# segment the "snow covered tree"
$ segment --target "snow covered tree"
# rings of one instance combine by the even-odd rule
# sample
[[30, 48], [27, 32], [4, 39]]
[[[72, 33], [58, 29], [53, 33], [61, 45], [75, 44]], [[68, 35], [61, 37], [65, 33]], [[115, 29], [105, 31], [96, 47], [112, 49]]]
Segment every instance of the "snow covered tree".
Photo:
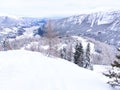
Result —
[[64, 46], [62, 50], [61, 48], [60, 55], [60, 56], [62, 59], [66, 59], [66, 48]]
[[72, 46], [73, 48], [72, 43], [69, 43], [67, 47], [67, 53], [66, 51], [67, 55], [66, 59], [69, 61], [73, 62], [73, 55], [74, 57], [73, 50]]
[[116, 58], [119, 59], [118, 61], [115, 61], [111, 64], [112, 68], [112, 69], [107, 72], [109, 73], [103, 73], [104, 75], [110, 78], [110, 81], [108, 81], [108, 85], [109, 83], [112, 87], [116, 87], [120, 89], [120, 61], [119, 63], [120, 57], [120, 55], [117, 55]]
[[10, 50], [11, 48], [9, 41], [6, 37], [5, 40], [3, 42], [2, 46], [4, 51]]
[[91, 63], [90, 52], [90, 43], [88, 43], [87, 46], [85, 55], [84, 66], [82, 67], [92, 70], [93, 68], [93, 67]]
[[84, 54], [83, 47], [81, 43], [77, 44], [75, 48], [74, 59], [74, 63], [80, 66], [81, 67], [85, 66], [84, 65]]
[[75, 48], [74, 59], [74, 63], [80, 66], [81, 67], [86, 68], [92, 70], [93, 70], [93, 66], [92, 66], [91, 62], [90, 58], [91, 60], [90, 55], [90, 45], [88, 42], [86, 50], [84, 53], [83, 47], [81, 43], [80, 43], [78, 44], [77, 44]]

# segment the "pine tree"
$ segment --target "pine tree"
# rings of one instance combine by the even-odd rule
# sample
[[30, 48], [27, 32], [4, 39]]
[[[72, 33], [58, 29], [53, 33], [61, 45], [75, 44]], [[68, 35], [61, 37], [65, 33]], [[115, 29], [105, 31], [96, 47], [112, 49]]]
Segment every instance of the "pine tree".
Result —
[[83, 47], [81, 43], [77, 44], [75, 48], [74, 59], [74, 63], [80, 66], [81, 67], [85, 66], [83, 65], [84, 63], [83, 64], [84, 60], [84, 54]]
[[92, 64], [91, 66], [90, 53], [90, 43], [88, 43], [87, 46], [85, 56], [84, 64], [84, 68], [91, 69], [92, 71], [93, 67]]
[[[119, 61], [115, 61], [111, 64], [112, 68], [112, 69], [107, 72], [109, 73], [103, 73], [103, 74], [111, 79], [112, 80], [108, 81], [108, 85], [109, 83], [112, 87], [116, 87], [120, 89], [120, 65]], [[120, 58], [120, 56], [117, 55], [116, 58], [119, 59], [120, 59], [119, 56]]]

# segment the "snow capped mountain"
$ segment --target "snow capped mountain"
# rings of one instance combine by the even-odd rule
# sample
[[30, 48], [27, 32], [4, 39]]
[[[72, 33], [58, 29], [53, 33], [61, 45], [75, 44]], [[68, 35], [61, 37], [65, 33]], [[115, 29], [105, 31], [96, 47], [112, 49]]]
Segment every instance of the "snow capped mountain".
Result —
[[57, 58], [53, 58], [47, 57], [41, 54], [36, 52], [32, 52], [23, 50], [18, 50], [14, 51], [0, 52], [0, 90], [112, 90], [112, 88], [108, 85], [104, 79], [104, 76], [102, 75], [86, 69], [81, 68], [74, 64], [62, 59]]
[[100, 41], [113, 45], [114, 45], [119, 47], [120, 45], [120, 41], [119, 43], [120, 37], [120, 10], [118, 10], [116, 11], [100, 12], [93, 13], [89, 14], [83, 14], [75, 16], [70, 16], [72, 17], [65, 18], [58, 20], [57, 19], [54, 23], [55, 29], [59, 31], [61, 35], [62, 34], [79, 35], [87, 36], [88, 37], [93, 38]]
[[5, 16], [0, 16], [0, 25], [3, 26], [14, 26], [18, 24], [19, 22], [20, 24], [20, 19], [11, 17]]
[[9, 27], [16, 26], [32, 26], [30, 25], [34, 26], [32, 25], [38, 25], [42, 23], [45, 23], [47, 19], [38, 18], [26, 17], [17, 17], [13, 16], [15, 17], [11, 16], [0, 16], [0, 24], [3, 28], [4, 25], [4, 27], [8, 27], [9, 25]]
[[[40, 30], [39, 28], [42, 28], [47, 21], [47, 19], [38, 18], [26, 17], [17, 17], [13, 16], [15, 17], [11, 16], [0, 16], [0, 37], [15, 38], [18, 36], [24, 35], [25, 34], [26, 36], [26, 33], [33, 35], [39, 34], [38, 33], [38, 29]], [[36, 27], [38, 28], [34, 28], [35, 27]]]

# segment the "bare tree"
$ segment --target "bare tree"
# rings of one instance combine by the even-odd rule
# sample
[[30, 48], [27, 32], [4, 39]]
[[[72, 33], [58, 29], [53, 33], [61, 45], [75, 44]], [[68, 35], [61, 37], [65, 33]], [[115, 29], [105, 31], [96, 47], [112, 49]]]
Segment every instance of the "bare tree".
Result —
[[54, 28], [53, 30], [52, 21], [51, 23], [50, 19], [46, 25], [44, 37], [46, 38], [46, 42], [47, 42], [49, 46], [48, 55], [52, 55], [57, 53], [54, 52], [57, 52], [57, 44], [59, 41], [58, 35], [57, 32], [55, 32]]

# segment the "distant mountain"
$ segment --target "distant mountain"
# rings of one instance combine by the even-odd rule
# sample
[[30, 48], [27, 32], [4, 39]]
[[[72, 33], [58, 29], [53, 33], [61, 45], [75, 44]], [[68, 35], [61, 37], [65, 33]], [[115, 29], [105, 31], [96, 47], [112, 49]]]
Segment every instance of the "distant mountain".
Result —
[[25, 17], [18, 17], [4, 16], [0, 16], [0, 26], [4, 27], [8, 27], [17, 26], [15, 27], [20, 26], [29, 26], [27, 27], [39, 25], [42, 23], [45, 23], [47, 19], [45, 18], [39, 18]]
[[44, 32], [40, 29], [43, 29], [41, 28], [45, 26], [43, 25], [47, 22], [47, 18], [39, 18], [25, 17], [18, 17], [4, 16], [0, 16], [0, 38], [5, 38], [3, 37], [12, 38], [16, 38], [18, 36], [24, 35], [24, 33], [29, 32], [29, 34], [36, 35], [42, 33], [40, 32]]
[[100, 12], [93, 13], [89, 14], [83, 14], [75, 16], [72, 16], [70, 17], [57, 20], [54, 21], [55, 30], [60, 31], [58, 32], [62, 35], [78, 35], [85, 36], [96, 39], [97, 40], [104, 42], [108, 44], [114, 45], [118, 47], [120, 47], [120, 11], [118, 10], [116, 11]]

